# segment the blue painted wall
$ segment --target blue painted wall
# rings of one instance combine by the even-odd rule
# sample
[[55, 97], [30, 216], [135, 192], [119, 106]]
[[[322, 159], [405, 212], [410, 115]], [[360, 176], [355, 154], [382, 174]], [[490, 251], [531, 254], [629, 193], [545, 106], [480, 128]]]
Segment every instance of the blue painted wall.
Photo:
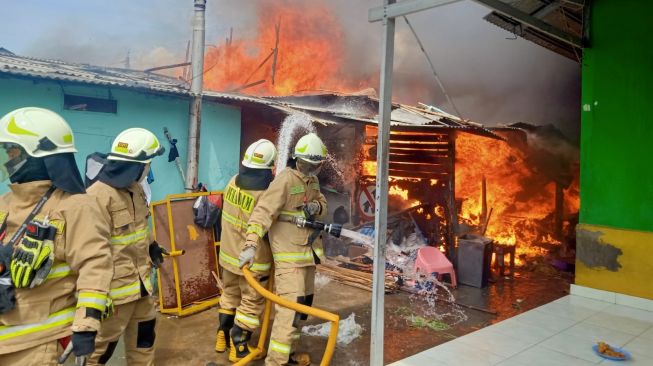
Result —
[[[23, 79], [0, 77], [0, 116], [14, 109], [27, 106], [36, 106], [50, 109], [62, 115], [72, 127], [78, 152], [77, 161], [81, 171], [84, 175], [84, 160], [87, 155], [96, 151], [107, 152], [112, 141], [119, 132], [129, 127], [142, 127], [154, 132], [168, 151], [170, 149], [163, 133], [163, 126], [167, 127], [173, 136], [179, 140], [178, 146], [184, 171], [186, 160], [189, 103], [187, 99], [169, 96], [156, 95], [132, 90], [81, 85], [60, 84], [48, 81], [35, 81]], [[238, 169], [239, 161], [241, 120], [240, 109], [225, 105], [205, 102], [203, 106], [201, 130], [199, 180], [213, 190], [222, 189]], [[153, 200], [159, 200], [172, 193], [182, 193], [184, 189], [181, 179], [174, 163], [167, 163], [167, 150], [164, 156], [154, 159], [152, 165], [155, 181], [152, 185]], [[84, 96], [105, 98], [109, 96], [117, 100], [119, 111], [115, 114], [63, 110], [63, 97], [64, 93]], [[7, 182], [0, 183], [0, 194], [7, 191]]]

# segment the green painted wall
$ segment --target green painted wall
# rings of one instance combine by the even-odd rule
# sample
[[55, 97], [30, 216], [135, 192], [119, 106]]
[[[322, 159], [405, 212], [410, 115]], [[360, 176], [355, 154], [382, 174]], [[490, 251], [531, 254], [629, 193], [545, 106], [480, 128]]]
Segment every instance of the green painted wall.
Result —
[[582, 71], [581, 187], [581, 223], [653, 232], [653, 47], [650, 39], [651, 17], [653, 10], [653, 2], [637, 0], [593, 0], [591, 8], [591, 23], [590, 27], [591, 47], [584, 49]]
[[[73, 129], [78, 150], [77, 160], [80, 171], [84, 172], [84, 160], [87, 155], [96, 151], [108, 152], [112, 141], [119, 132], [129, 127], [142, 127], [154, 132], [168, 150], [168, 144], [163, 133], [163, 126], [167, 127], [175, 138], [179, 141], [178, 146], [185, 170], [189, 103], [187, 99], [156, 95], [129, 90], [103, 87], [63, 84], [47, 81], [34, 81], [23, 79], [0, 77], [0, 116], [19, 107], [34, 106], [48, 108], [62, 115], [69, 123]], [[239, 165], [241, 110], [220, 104], [204, 103], [202, 116], [199, 179], [211, 189], [221, 189], [237, 171]], [[152, 186], [154, 200], [163, 199], [166, 194], [183, 193], [184, 188], [174, 163], [167, 163], [167, 151], [165, 156], [155, 159], [152, 165], [155, 181]], [[107, 97], [110, 93], [112, 97], [118, 101], [118, 113], [114, 114], [63, 110], [63, 93], [95, 97]], [[0, 183], [0, 193], [6, 192], [7, 188], [5, 183]]]

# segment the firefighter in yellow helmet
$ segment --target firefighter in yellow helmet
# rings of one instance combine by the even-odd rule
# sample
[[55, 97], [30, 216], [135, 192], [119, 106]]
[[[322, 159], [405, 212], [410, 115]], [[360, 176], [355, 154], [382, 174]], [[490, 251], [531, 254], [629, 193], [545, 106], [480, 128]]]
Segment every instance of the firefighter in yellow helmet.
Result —
[[[321, 218], [326, 215], [327, 209], [325, 196], [321, 193], [317, 176], [327, 156], [327, 149], [317, 134], [311, 133], [302, 137], [297, 143], [288, 168], [278, 173], [266, 192], [261, 196], [249, 220], [245, 247], [240, 255], [240, 266], [253, 265], [258, 248], [266, 233], [268, 233], [275, 267], [274, 280], [276, 293], [283, 298], [310, 306], [313, 302], [315, 267], [324, 255], [319, 233], [307, 228], [301, 228], [290, 222], [293, 215], [313, 219]], [[300, 338], [299, 321], [305, 320], [306, 316], [277, 305], [275, 318], [265, 365], [310, 365], [309, 354], [293, 353], [293, 345]]]
[[[240, 269], [238, 257], [245, 243], [248, 220], [259, 199], [268, 187], [274, 177], [272, 172], [276, 156], [276, 149], [273, 143], [265, 139], [261, 139], [250, 145], [246, 151], [239, 174], [233, 177], [226, 187], [223, 201], [221, 242], [219, 260], [222, 271], [223, 292], [220, 299], [219, 322], [215, 351], [223, 352], [230, 346], [229, 361], [236, 362], [250, 353], [248, 343], [252, 334], [260, 325], [260, 318], [264, 305], [264, 298], [248, 285]], [[267, 239], [263, 238], [254, 255], [251, 268], [256, 279], [265, 286], [272, 266], [272, 256]]]
[[148, 176], [151, 160], [165, 151], [156, 136], [150, 131], [140, 128], [131, 128], [122, 132], [115, 138], [109, 154], [94, 153], [87, 158], [86, 177], [89, 186], [87, 192], [98, 200], [101, 208], [110, 218], [111, 230], [106, 240], [110, 242], [115, 274], [111, 283], [110, 295], [115, 307], [115, 314], [104, 321], [96, 342], [96, 348], [89, 360], [89, 365], [106, 364], [111, 357], [120, 337], [124, 334], [126, 359], [129, 365], [153, 365], [156, 316], [154, 301], [151, 295], [153, 291], [150, 276], [152, 266], [157, 267], [163, 262], [163, 256], [166, 252], [153, 240], [148, 223], [149, 210], [141, 182]]
[[84, 193], [84, 186], [74, 158], [75, 148], [72, 130], [63, 118], [51, 111], [42, 108], [28, 107], [12, 111], [0, 119], [0, 152], [3, 180], [9, 177], [11, 190], [0, 198], [0, 365], [57, 365], [57, 340], [72, 334], [72, 350], [76, 356], [83, 358], [93, 352], [95, 337], [100, 328], [100, 319], [110, 306], [108, 292], [113, 272], [109, 245], [106, 239], [109, 232], [108, 216], [100, 210], [96, 201]]

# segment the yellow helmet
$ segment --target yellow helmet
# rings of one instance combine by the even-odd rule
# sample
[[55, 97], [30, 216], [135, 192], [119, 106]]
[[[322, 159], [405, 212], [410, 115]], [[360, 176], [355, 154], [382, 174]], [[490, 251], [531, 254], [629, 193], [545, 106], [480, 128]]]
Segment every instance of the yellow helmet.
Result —
[[165, 149], [154, 134], [148, 130], [141, 128], [130, 128], [121, 132], [112, 143], [111, 151], [108, 155], [108, 160], [114, 160], [134, 162], [146, 164], [150, 162], [154, 157], [162, 155], [165, 151]]
[[28, 155], [38, 158], [61, 153], [73, 153], [77, 152], [74, 145], [74, 138], [72, 130], [66, 121], [58, 114], [50, 110], [36, 107], [25, 107], [10, 112], [0, 119], [0, 143], [12, 143], [21, 146]]
[[246, 151], [242, 163], [243, 166], [254, 169], [271, 169], [273, 168], [277, 153], [275, 146], [271, 141], [264, 139], [260, 139], [249, 146]]
[[326, 147], [320, 138], [314, 133], [310, 133], [300, 138], [295, 147], [293, 155], [294, 158], [301, 159], [310, 163], [315, 164], [323, 162], [327, 157], [328, 152]]

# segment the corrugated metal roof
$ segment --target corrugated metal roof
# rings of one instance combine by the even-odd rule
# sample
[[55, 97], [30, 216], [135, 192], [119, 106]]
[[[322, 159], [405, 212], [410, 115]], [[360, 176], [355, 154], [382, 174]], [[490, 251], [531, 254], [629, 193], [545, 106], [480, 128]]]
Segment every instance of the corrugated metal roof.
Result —
[[6, 74], [23, 77], [28, 77], [79, 83], [108, 86], [144, 89], [159, 92], [184, 95], [189, 95], [189, 90], [187, 84], [180, 80], [156, 74], [133, 70], [102, 67], [85, 64], [77, 64], [54, 60], [46, 60], [26, 57], [5, 53], [0, 53], [0, 74]]
[[[0, 56], [0, 73], [16, 76], [97, 85], [138, 89], [184, 96], [191, 95], [188, 86], [185, 82], [166, 76], [134, 70], [102, 67], [85, 64], [70, 63], [57, 60], [45, 60], [20, 56], [4, 51]], [[368, 95], [331, 93], [282, 97], [257, 97], [240, 94], [209, 91], [203, 91], [204, 100], [240, 105], [262, 106], [280, 111], [286, 114], [301, 112], [308, 114], [314, 121], [325, 125], [353, 121], [370, 124], [377, 124], [378, 99]], [[391, 125], [433, 128], [443, 128], [461, 130], [495, 138], [501, 138], [479, 124], [462, 120], [439, 109], [429, 106], [418, 107], [398, 104], [394, 104], [391, 119]]]
[[[321, 95], [315, 95], [280, 97], [265, 97], [265, 99], [279, 103], [288, 108], [306, 113], [313, 117], [318, 117], [323, 122], [339, 123], [342, 119], [370, 124], [378, 124], [378, 100], [370, 96], [335, 94], [329, 93]], [[464, 120], [431, 106], [412, 106], [401, 104], [393, 104], [391, 119], [391, 126], [399, 126], [441, 129], [453, 129], [478, 134], [488, 137], [502, 139], [481, 124]]]
[[[541, 0], [500, 0], [516, 10], [541, 21], [568, 34], [579, 38], [583, 38], [583, 16], [584, 6], [581, 1]], [[485, 20], [516, 35], [562, 55], [568, 58], [579, 62], [582, 55], [582, 50], [547, 34], [540, 29], [525, 24], [518, 20], [496, 11], [494, 11], [484, 17]]]

